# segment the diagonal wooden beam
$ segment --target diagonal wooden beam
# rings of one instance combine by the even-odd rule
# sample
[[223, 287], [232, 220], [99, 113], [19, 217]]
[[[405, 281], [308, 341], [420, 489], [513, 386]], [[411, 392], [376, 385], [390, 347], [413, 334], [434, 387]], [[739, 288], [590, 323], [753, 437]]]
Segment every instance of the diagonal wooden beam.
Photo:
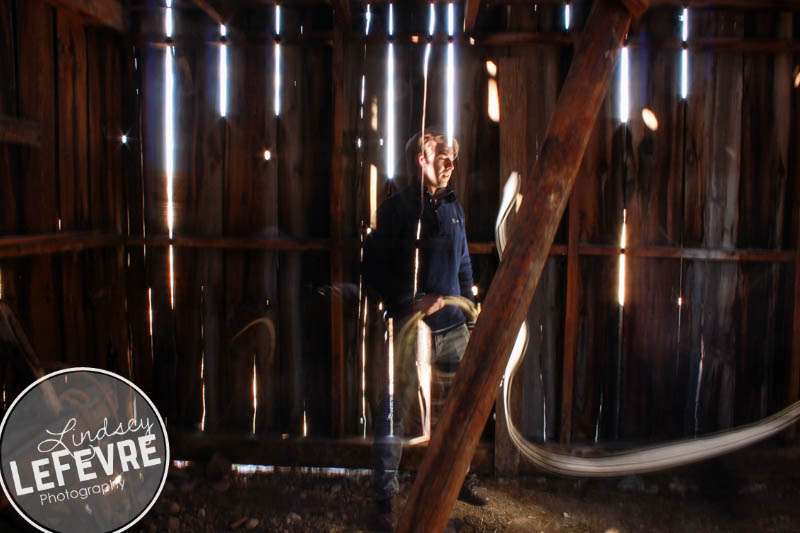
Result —
[[48, 3], [56, 7], [65, 9], [71, 11], [91, 25], [96, 25], [110, 27], [124, 34], [128, 29], [128, 15], [120, 0], [44, 0]]
[[623, 38], [630, 25], [631, 13], [617, 0], [598, 0], [592, 9], [581, 43], [570, 68], [544, 139], [540, 155], [529, 178], [524, 181], [523, 201], [513, 226], [524, 231], [512, 231], [510, 241], [486, 297], [483, 312], [476, 325], [455, 378], [442, 415], [433, 433], [432, 439], [397, 528], [400, 533], [443, 531], [496, 396], [498, 385], [519, 329], [526, 315], [572, 188], [602, 102], [608, 90]]
[[481, 0], [466, 0], [464, 19], [464, 33], [471, 33], [475, 28], [478, 14], [480, 10]]

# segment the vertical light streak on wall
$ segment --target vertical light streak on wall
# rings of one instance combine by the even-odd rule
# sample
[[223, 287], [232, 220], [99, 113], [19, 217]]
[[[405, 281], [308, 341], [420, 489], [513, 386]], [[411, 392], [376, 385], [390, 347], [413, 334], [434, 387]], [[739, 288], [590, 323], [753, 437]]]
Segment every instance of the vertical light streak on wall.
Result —
[[393, 45], [390, 41], [388, 45], [387, 66], [387, 134], [386, 157], [386, 170], [388, 179], [393, 180], [395, 172], [394, 152], [395, 144], [395, 136], [394, 132], [395, 122], [394, 97], [394, 52]]
[[567, 2], [564, 7], [564, 26], [565, 30], [569, 30], [570, 29], [571, 21], [571, 7], [569, 3]]
[[221, 38], [219, 72], [219, 97], [220, 115], [225, 118], [227, 114], [227, 101], [228, 97], [227, 90], [227, 80], [228, 76], [227, 63], [227, 46], [226, 42], [227, 32], [225, 25], [220, 25], [220, 32]]
[[705, 350], [704, 345], [704, 337], [701, 335], [701, 344], [700, 348], [701, 356], [699, 364], [695, 398], [694, 417], [695, 426], [694, 431], [695, 435], [697, 435], [699, 428], [699, 419], [698, 415], [699, 411], [700, 395], [703, 371]]
[[372, 14], [371, 16], [371, 8], [370, 4], [367, 4], [366, 16], [366, 20], [365, 35], [369, 35], [370, 26]]
[[453, 146], [454, 130], [455, 88], [454, 90], [455, 80], [454, 45], [453, 41], [454, 27], [454, 7], [452, 2], [448, 4], [448, 33], [449, 39], [447, 51], [447, 76], [446, 99], [446, 119], [447, 139], [449, 148]]
[[257, 400], [257, 376], [256, 357], [256, 353], [253, 353], [253, 362], [252, 385], [253, 413], [251, 433], [255, 434], [258, 403]]
[[371, 164], [370, 167], [369, 202], [370, 210], [370, 228], [375, 229], [377, 225], [377, 188], [378, 170], [376, 166]]
[[621, 52], [620, 75], [620, 86], [619, 109], [619, 115], [621, 123], [627, 123], [629, 116], [629, 56], [627, 46], [623, 47]]
[[206, 397], [204, 367], [204, 351], [201, 355], [201, 367], [200, 374], [202, 394], [202, 410], [200, 428], [203, 432], [205, 428], [206, 410]]
[[[174, 216], [173, 193], [174, 165], [174, 78], [173, 65], [174, 47], [170, 45], [166, 49], [165, 74], [165, 167], [167, 182], [167, 218], [169, 237], [172, 240], [174, 233]], [[174, 253], [172, 243], [169, 247], [169, 271], [170, 293], [170, 305], [174, 310]], [[172, 39], [173, 25], [172, 0], [167, 0], [165, 27], [167, 40]]]
[[620, 307], [624, 307], [625, 293], [625, 272], [626, 266], [625, 259], [626, 237], [626, 208], [623, 211], [623, 223], [621, 233], [620, 248], [621, 250], [619, 260], [618, 300]]
[[490, 119], [494, 122], [499, 122], [500, 118], [499, 91], [497, 81], [494, 77], [488, 80], [487, 101], [487, 113]]
[[429, 7], [429, 20], [428, 35], [432, 37], [434, 33], [435, 25], [435, 7], [432, 1]]
[[281, 55], [280, 42], [281, 16], [280, 9], [280, 5], [276, 3], [275, 10], [275, 32], [274, 59], [275, 67], [274, 74], [274, 111], [276, 117], [280, 115], [280, 89], [281, 85], [280, 66]]
[[307, 412], [304, 408], [303, 413], [303, 419], [302, 423], [303, 427], [303, 438], [307, 437], [308, 433], [307, 414]]
[[388, 379], [389, 401], [389, 435], [394, 435], [393, 419], [394, 409], [394, 359], [393, 336], [393, 319], [389, 318], [387, 322], [388, 350]]
[[149, 332], [151, 353], [151, 361], [155, 360], [154, 359], [153, 340], [153, 318], [152, 295], [152, 288], [148, 287], [148, 300]]
[[366, 326], [368, 318], [368, 299], [366, 296], [364, 299], [362, 328], [361, 333], [361, 424], [363, 432], [363, 437], [367, 438], [366, 407]]
[[364, 115], [365, 88], [365, 75], [362, 75], [361, 82], [361, 86], [360, 109], [360, 119], [363, 119]]
[[682, 44], [683, 48], [681, 52], [681, 98], [686, 99], [688, 95], [688, 67], [689, 59], [687, 46], [689, 31], [689, 12], [688, 8], [684, 8], [681, 16], [682, 26]]

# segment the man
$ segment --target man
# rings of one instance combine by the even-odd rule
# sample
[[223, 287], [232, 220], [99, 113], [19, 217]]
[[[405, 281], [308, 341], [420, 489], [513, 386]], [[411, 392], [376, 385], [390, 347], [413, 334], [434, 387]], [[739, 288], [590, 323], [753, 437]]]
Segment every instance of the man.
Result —
[[[464, 211], [449, 184], [458, 154], [457, 140], [450, 146], [439, 130], [432, 129], [413, 136], [406, 145], [406, 163], [411, 182], [407, 187], [386, 199], [379, 207], [376, 230], [367, 239], [364, 252], [363, 273], [366, 284], [378, 293], [386, 306], [388, 316], [394, 319], [396, 333], [405, 319], [417, 312], [423, 312], [433, 337], [431, 359], [437, 379], [443, 382], [446, 391], [465, 350], [471, 326], [459, 308], [444, 305], [443, 296], [462, 296], [474, 301], [472, 291], [473, 282], [464, 224]], [[414, 361], [405, 360], [395, 373], [401, 386], [395, 390], [394, 400], [391, 404], [386, 393], [375, 422], [374, 471], [373, 483], [380, 521], [391, 521], [392, 498], [398, 491], [397, 470], [401, 458], [405, 416], [415, 401], [418, 386]], [[485, 505], [489, 500], [476, 485], [474, 477], [469, 477], [462, 488], [459, 498], [475, 505]]]

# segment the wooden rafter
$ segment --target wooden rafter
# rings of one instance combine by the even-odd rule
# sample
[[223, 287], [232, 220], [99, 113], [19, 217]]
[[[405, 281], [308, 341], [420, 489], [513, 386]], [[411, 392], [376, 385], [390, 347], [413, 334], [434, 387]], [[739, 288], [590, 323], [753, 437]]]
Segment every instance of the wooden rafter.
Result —
[[120, 0], [44, 0], [56, 7], [65, 9], [71, 11], [91, 25], [98, 25], [112, 28], [120, 32], [126, 32], [128, 28], [128, 18], [127, 13]]

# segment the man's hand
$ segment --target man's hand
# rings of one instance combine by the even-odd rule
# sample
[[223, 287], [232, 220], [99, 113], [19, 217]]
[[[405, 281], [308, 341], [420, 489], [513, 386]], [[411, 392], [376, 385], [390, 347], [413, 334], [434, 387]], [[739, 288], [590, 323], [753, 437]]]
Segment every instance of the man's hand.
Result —
[[428, 316], [438, 311], [444, 307], [444, 301], [441, 295], [435, 294], [427, 294], [413, 301], [412, 308], [414, 312], [422, 312], [427, 316]]

